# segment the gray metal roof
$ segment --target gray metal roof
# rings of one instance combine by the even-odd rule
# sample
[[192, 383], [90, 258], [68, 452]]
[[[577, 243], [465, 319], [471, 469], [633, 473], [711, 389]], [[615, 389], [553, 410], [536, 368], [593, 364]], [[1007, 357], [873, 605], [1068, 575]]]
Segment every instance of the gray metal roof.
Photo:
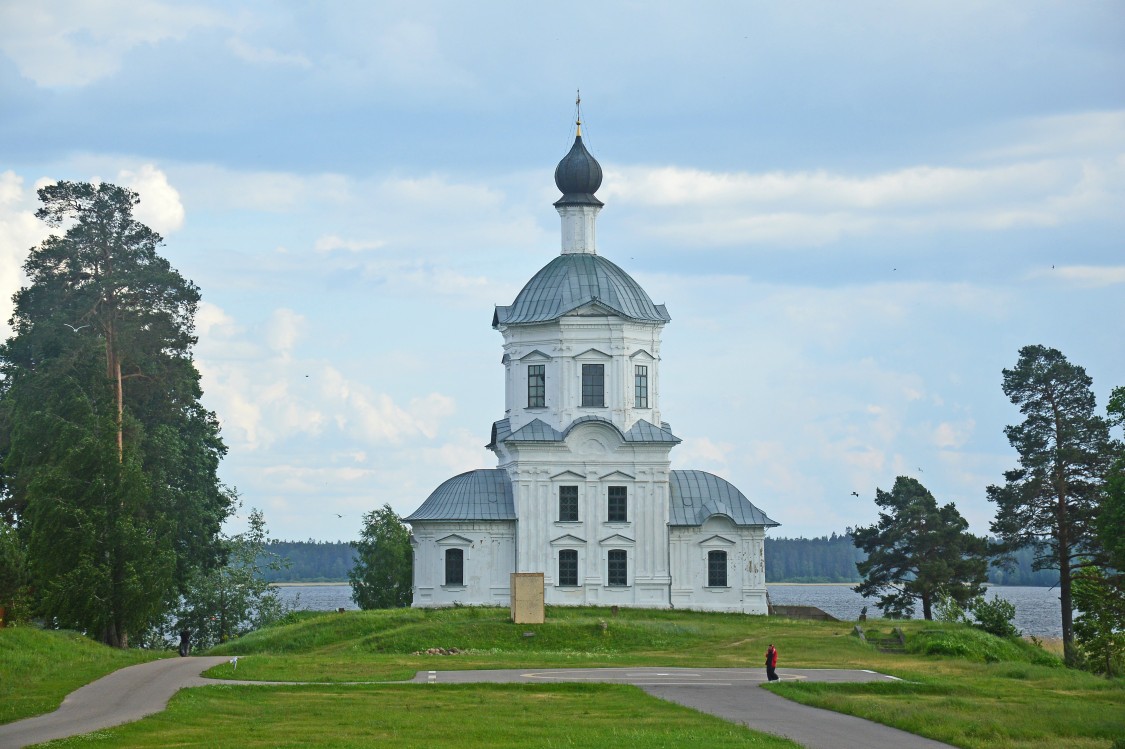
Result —
[[723, 479], [707, 472], [695, 470], [671, 470], [670, 475], [671, 498], [669, 526], [701, 526], [710, 516], [726, 515], [738, 526], [779, 526], [751, 503], [737, 488]]
[[682, 441], [673, 434], [666, 421], [659, 428], [643, 419], [638, 421], [625, 433], [609, 419], [594, 415], [586, 415], [576, 419], [561, 432], [539, 419], [535, 419], [514, 432], [510, 428], [510, 419], [494, 421], [490, 443], [486, 447], [494, 450], [496, 445], [503, 442], [562, 442], [571, 430], [580, 424], [590, 422], [598, 422], [606, 424], [614, 428], [626, 442], [637, 443], [665, 443], [678, 444]]
[[510, 306], [496, 306], [492, 326], [530, 324], [555, 320], [590, 303], [600, 304], [612, 313], [633, 321], [667, 323], [670, 317], [664, 305], [655, 305], [642, 287], [622, 269], [599, 255], [584, 253], [561, 254], [545, 266], [527, 283]]
[[672, 433], [666, 422], [658, 427], [642, 419], [637, 422], [625, 435], [626, 442], [666, 442], [678, 444], [682, 441]]
[[511, 482], [506, 471], [502, 469], [479, 469], [464, 473], [447, 480], [438, 487], [414, 513], [403, 519], [407, 522], [431, 520], [516, 520], [516, 515]]

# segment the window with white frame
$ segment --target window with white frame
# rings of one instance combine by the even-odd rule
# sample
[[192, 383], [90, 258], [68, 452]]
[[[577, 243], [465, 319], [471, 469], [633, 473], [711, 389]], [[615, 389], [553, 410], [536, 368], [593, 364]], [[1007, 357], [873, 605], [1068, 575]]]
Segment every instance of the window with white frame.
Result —
[[558, 520], [561, 522], [577, 522], [579, 518], [578, 486], [559, 486], [559, 503]]
[[451, 548], [445, 550], [445, 585], [450, 586], [460, 586], [464, 584], [464, 553], [463, 549], [455, 548]]
[[581, 407], [605, 407], [605, 364], [582, 364]]
[[608, 491], [607, 516], [607, 522], [628, 522], [628, 488], [624, 486], [609, 486]]
[[558, 554], [558, 585], [563, 586], [578, 586], [578, 554], [577, 550], [571, 549], [561, 549]]
[[607, 566], [607, 585], [615, 587], [621, 587], [628, 586], [628, 558], [627, 551], [623, 549], [613, 549], [608, 551]]
[[727, 587], [727, 552], [720, 550], [713, 550], [708, 552], [707, 558], [708, 564], [708, 587]]
[[635, 384], [634, 407], [640, 409], [649, 407], [648, 365], [635, 365]]
[[527, 403], [529, 408], [541, 408], [545, 407], [545, 365], [540, 364], [538, 365], [528, 365], [527, 372], [528, 379], [527, 383], [528, 391]]

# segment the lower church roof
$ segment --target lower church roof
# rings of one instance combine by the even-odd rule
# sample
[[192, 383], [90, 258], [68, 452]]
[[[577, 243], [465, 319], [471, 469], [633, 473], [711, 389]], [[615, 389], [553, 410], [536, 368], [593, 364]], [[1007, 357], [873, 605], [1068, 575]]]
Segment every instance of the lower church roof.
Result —
[[440, 485], [414, 513], [403, 519], [407, 522], [433, 520], [516, 520], [516, 515], [511, 482], [506, 471], [502, 469], [476, 469], [451, 478]]
[[[508, 521], [517, 519], [511, 481], [504, 469], [479, 469], [455, 476], [442, 483], [413, 514], [403, 519], [407, 522], [422, 521]], [[729, 517], [737, 526], [779, 526], [751, 503], [736, 487], [718, 476], [698, 470], [673, 470], [669, 473], [671, 494], [669, 526], [700, 526], [710, 517], [718, 515]]]

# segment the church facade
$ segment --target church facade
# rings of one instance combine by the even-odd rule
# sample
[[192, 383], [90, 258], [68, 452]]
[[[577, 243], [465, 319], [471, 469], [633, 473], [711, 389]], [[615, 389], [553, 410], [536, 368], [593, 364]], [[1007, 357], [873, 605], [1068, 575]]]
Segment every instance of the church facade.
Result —
[[662, 418], [660, 399], [661, 332], [671, 317], [625, 271], [596, 252], [596, 218], [604, 204], [594, 196], [602, 181], [602, 169], [583, 144], [580, 121], [574, 145], [555, 170], [555, 182], [563, 196], [554, 204], [561, 218], [562, 252], [531, 278], [510, 306], [497, 306], [491, 324], [504, 338], [505, 417], [493, 423], [488, 448], [496, 454], [498, 467], [470, 471], [443, 482], [405, 521], [411, 525], [414, 560], [413, 607], [510, 604], [509, 574], [515, 572], [543, 572], [547, 605], [608, 605], [690, 609], [767, 614], [763, 540], [766, 528], [777, 525], [726, 480], [702, 471], [672, 469], [670, 452], [680, 441]]

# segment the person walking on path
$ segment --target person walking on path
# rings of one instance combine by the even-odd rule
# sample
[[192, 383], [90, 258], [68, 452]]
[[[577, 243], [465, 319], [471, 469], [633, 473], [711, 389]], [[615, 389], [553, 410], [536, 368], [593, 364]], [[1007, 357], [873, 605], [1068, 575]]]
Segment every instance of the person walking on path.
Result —
[[778, 652], [772, 643], [767, 647], [765, 663], [768, 681], [778, 681], [779, 679], [775, 669], [777, 664]]
[[182, 657], [187, 657], [190, 653], [190, 639], [191, 633], [189, 629], [185, 628], [180, 633], [180, 638], [179, 655]]

